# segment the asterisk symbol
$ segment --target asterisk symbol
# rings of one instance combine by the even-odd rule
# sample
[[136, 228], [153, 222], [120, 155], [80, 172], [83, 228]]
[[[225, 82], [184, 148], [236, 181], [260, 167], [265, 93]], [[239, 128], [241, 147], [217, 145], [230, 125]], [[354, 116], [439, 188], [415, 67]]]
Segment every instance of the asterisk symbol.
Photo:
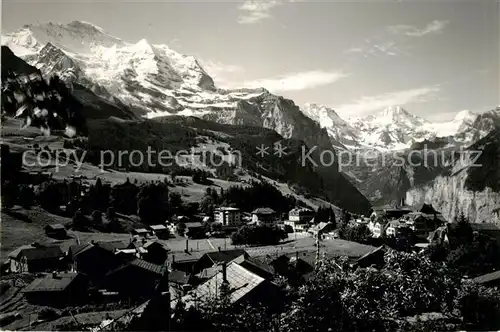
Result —
[[280, 142], [276, 142], [274, 146], [274, 151], [275, 149], [274, 155], [276, 155], [281, 158], [282, 157], [287, 155], [286, 151], [287, 147], [283, 147], [281, 143]]
[[270, 147], [263, 145], [265, 144], [261, 144], [261, 145], [257, 147], [257, 151], [256, 155], [261, 157], [262, 158], [270, 153], [267, 151], [269, 148]]

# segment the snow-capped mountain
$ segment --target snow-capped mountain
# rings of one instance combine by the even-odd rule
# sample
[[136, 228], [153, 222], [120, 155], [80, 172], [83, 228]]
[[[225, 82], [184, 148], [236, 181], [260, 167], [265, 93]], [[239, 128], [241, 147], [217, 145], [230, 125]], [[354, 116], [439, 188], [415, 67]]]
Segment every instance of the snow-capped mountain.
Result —
[[493, 128], [499, 124], [498, 115], [498, 109], [481, 114], [477, 114], [467, 110], [458, 112], [452, 121], [433, 123], [411, 113], [399, 106], [394, 106], [367, 116], [344, 120], [331, 108], [315, 104], [306, 104], [301, 107], [302, 112], [316, 121], [327, 130], [334, 146], [336, 141], [342, 144], [341, 148], [345, 148], [353, 150], [372, 149], [383, 151], [394, 150], [400, 150], [408, 148], [414, 143], [438, 138], [445, 138], [450, 144], [467, 145], [487, 135]]
[[331, 108], [313, 103], [306, 103], [301, 107], [301, 111], [306, 115], [320, 124], [320, 126], [326, 129], [329, 135], [333, 145], [336, 145], [341, 148], [355, 148], [360, 147], [360, 140], [361, 132], [344, 120]]
[[67, 24], [50, 23], [37, 25], [27, 25], [15, 32], [2, 35], [2, 45], [6, 45], [17, 55], [38, 68], [46, 75], [56, 74], [69, 83], [77, 83], [91, 89], [95, 93], [111, 101], [116, 98], [122, 103], [129, 106], [139, 116], [151, 117], [171, 115], [195, 116], [226, 124], [245, 124], [270, 128], [287, 138], [293, 137], [305, 140], [307, 144], [325, 146], [329, 145], [328, 134], [313, 121], [302, 114], [292, 101], [274, 95], [263, 89], [220, 89], [216, 87], [213, 80], [195, 57], [183, 55], [164, 45], [151, 44], [144, 39], [132, 44], [110, 35], [102, 29], [87, 22], [74, 21]]
[[399, 106], [394, 106], [386, 109], [381, 112], [363, 117], [353, 119], [350, 121], [352, 126], [360, 132], [360, 144], [365, 146], [384, 149], [394, 150], [406, 148], [408, 144], [416, 140], [424, 139], [428, 133], [422, 128], [430, 122], [409, 112]]

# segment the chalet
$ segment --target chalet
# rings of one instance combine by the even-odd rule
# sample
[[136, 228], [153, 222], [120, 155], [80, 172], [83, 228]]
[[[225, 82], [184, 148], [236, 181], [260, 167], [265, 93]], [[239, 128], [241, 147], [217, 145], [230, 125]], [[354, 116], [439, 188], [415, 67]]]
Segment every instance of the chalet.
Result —
[[121, 265], [125, 262], [135, 258], [128, 255], [117, 254], [120, 250], [127, 249], [128, 245], [121, 241], [111, 241], [109, 242], [97, 242], [80, 245], [75, 245], [70, 247], [68, 253], [72, 270], [86, 274], [95, 281], [100, 281], [105, 274]]
[[183, 271], [189, 273], [193, 273], [195, 270], [195, 266], [198, 261], [204, 254], [200, 252], [191, 252], [182, 252], [176, 253], [170, 256], [170, 265], [173, 270], [178, 270]]
[[402, 222], [398, 220], [393, 220], [388, 223], [386, 228], [385, 230], [385, 234], [390, 237], [397, 237], [401, 232], [404, 227], [404, 229], [408, 228], [408, 225], [404, 222]]
[[160, 239], [165, 239], [165, 240], [169, 238], [169, 231], [167, 227], [164, 225], [161, 224], [157, 225], [152, 225], [149, 227], [152, 233], [158, 237]]
[[223, 226], [232, 226], [237, 227], [241, 225], [241, 214], [240, 209], [232, 207], [220, 207], [214, 210], [214, 222]]
[[168, 249], [167, 245], [157, 241], [148, 241], [142, 246], [146, 251], [146, 253], [142, 255], [143, 259], [149, 262], [162, 265], [166, 261], [168, 257], [169, 247]]
[[156, 282], [162, 277], [162, 266], [160, 265], [154, 264], [141, 259], [134, 259], [110, 271], [106, 274], [104, 284], [107, 290], [119, 292], [122, 297], [129, 298], [138, 298], [149, 299], [155, 290]]
[[383, 218], [384, 219], [391, 220], [398, 219], [409, 213], [413, 212], [412, 208], [406, 207], [395, 207], [397, 208], [391, 207], [386, 206], [384, 207], [375, 208], [370, 217], [371, 220]]
[[317, 237], [329, 232], [334, 231], [336, 226], [334, 223], [322, 222], [318, 223], [320, 224], [315, 225], [309, 229], [309, 231], [313, 236]]
[[36, 279], [23, 290], [26, 299], [31, 303], [41, 305], [49, 305], [59, 307], [63, 307], [70, 306], [81, 303], [84, 301], [87, 295], [87, 290], [88, 280], [82, 274], [76, 273], [55, 273], [47, 275], [46, 277]]
[[371, 220], [368, 224], [368, 228], [371, 232], [373, 238], [379, 238], [385, 233], [387, 225], [389, 224], [382, 219], [374, 219], [376, 220]]
[[[230, 304], [241, 303], [249, 303], [262, 305], [270, 309], [283, 306], [283, 297], [281, 292], [276, 285], [243, 267], [235, 262], [222, 265], [218, 273], [194, 289], [181, 299], [187, 308], [194, 306], [201, 299], [209, 298], [214, 296], [218, 297], [225, 292], [229, 297]], [[176, 303], [174, 300], [171, 306], [175, 307]]]
[[355, 261], [355, 265], [356, 265], [363, 268], [374, 266], [378, 267], [378, 268], [382, 267], [385, 263], [384, 257], [387, 250], [387, 246], [383, 245], [366, 254], [359, 258]]
[[252, 212], [252, 223], [254, 223], [258, 225], [263, 224], [275, 224], [277, 223], [278, 215], [273, 209], [265, 207], [261, 208], [258, 208], [253, 211]]
[[233, 261], [237, 261], [239, 263], [243, 261], [250, 256], [242, 249], [234, 249], [232, 250], [220, 250], [212, 252], [205, 253], [197, 262], [195, 266], [195, 274], [201, 271], [204, 269], [208, 268], [225, 263], [229, 263]]
[[145, 237], [148, 235], [149, 235], [149, 231], [147, 229], [143, 228], [138, 228], [140, 229], [136, 229], [132, 230], [132, 235], [135, 235]]
[[185, 222], [186, 230], [186, 234], [191, 238], [199, 238], [204, 237], [205, 233], [205, 230], [203, 226], [200, 222], [187, 222], [186, 224]]
[[45, 228], [45, 232], [47, 236], [55, 238], [62, 239], [67, 237], [67, 233], [65, 228], [63, 225], [59, 224], [54, 224], [50, 225], [47, 225]]
[[315, 213], [311, 209], [303, 208], [295, 208], [291, 210], [290, 210], [288, 214], [288, 220], [295, 223], [302, 224], [307, 223], [314, 217]]
[[65, 264], [64, 261], [64, 254], [59, 246], [25, 246], [20, 248], [20, 250], [12, 252], [9, 256], [10, 262], [10, 271], [15, 273], [32, 272], [56, 271], [64, 269]]

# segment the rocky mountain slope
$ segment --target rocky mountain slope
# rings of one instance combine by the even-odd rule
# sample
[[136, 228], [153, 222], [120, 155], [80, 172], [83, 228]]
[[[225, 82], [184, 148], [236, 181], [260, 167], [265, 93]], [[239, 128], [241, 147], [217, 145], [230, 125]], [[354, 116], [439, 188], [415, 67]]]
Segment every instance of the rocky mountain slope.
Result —
[[[448, 220], [455, 220], [462, 213], [472, 222], [494, 222], [500, 224], [500, 131], [495, 130], [488, 135], [467, 149], [468, 153], [462, 154], [462, 158], [454, 163], [451, 173], [447, 175], [441, 175], [427, 184], [410, 189], [406, 194], [406, 200], [408, 204], [432, 203], [434, 207], [441, 211]], [[482, 152], [476, 161], [477, 154], [476, 150]]]

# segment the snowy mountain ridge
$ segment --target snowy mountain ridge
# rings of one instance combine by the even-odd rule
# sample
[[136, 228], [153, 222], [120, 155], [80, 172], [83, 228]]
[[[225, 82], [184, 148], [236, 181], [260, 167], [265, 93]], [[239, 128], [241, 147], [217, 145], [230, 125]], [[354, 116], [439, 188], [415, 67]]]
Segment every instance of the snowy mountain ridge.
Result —
[[[362, 150], [366, 149], [383, 151], [402, 150], [410, 147], [413, 143], [438, 138], [448, 138], [449, 144], [467, 145], [484, 136], [493, 129], [496, 117], [480, 115], [468, 110], [458, 112], [453, 120], [445, 122], [431, 122], [423, 118], [411, 113], [400, 106], [391, 106], [379, 112], [365, 116], [343, 120], [332, 108], [315, 104], [306, 104], [301, 107], [302, 112], [316, 121], [327, 130], [332, 140], [342, 143], [343, 148], [354, 150]], [[498, 108], [489, 113], [498, 113]]]

